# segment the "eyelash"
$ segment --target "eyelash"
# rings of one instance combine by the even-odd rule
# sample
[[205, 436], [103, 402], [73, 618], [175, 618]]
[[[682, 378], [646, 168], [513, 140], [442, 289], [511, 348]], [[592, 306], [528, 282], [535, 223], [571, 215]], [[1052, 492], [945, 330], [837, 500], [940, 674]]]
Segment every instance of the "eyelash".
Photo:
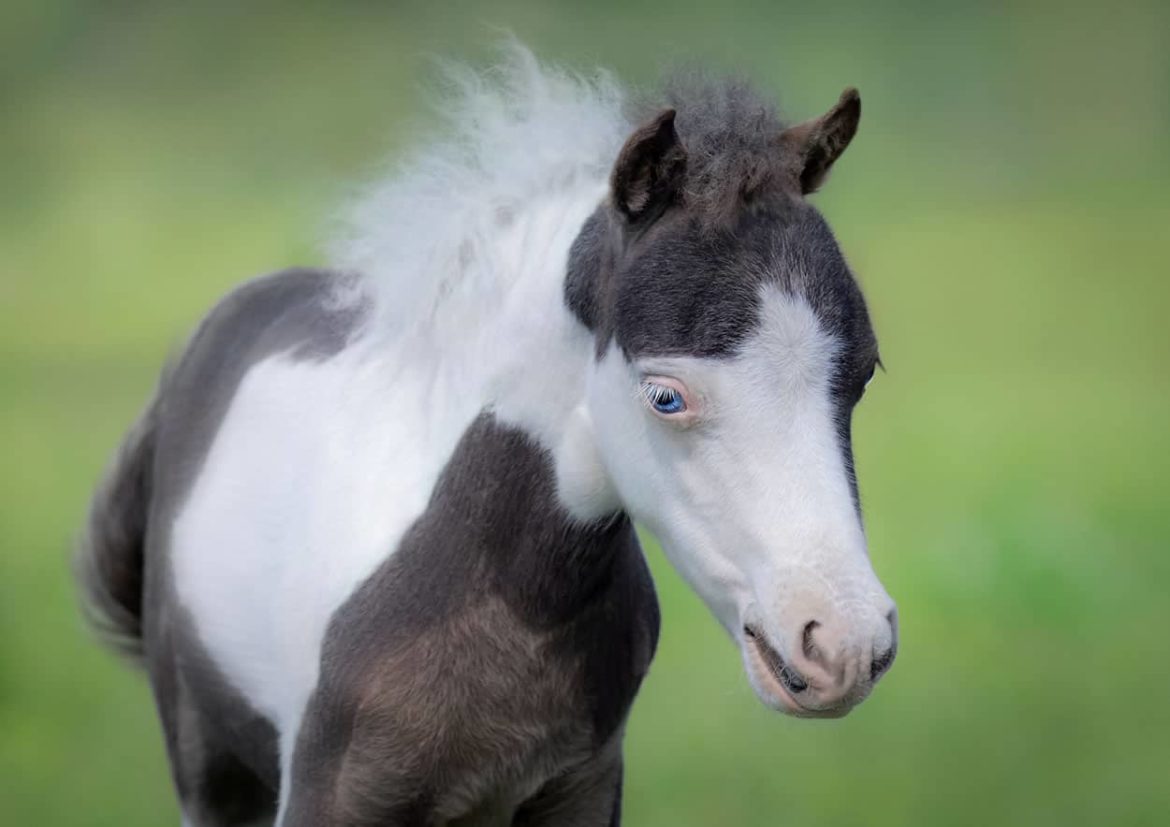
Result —
[[644, 399], [649, 406], [658, 413], [664, 416], [672, 416], [687, 411], [686, 401], [682, 392], [676, 388], [651, 381], [644, 381], [641, 385], [641, 392]]

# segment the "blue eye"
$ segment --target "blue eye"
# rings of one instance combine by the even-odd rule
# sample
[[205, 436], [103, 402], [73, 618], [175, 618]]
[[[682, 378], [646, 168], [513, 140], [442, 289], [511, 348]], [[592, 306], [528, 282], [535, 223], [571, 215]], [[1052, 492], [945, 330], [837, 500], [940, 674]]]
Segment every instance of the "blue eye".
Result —
[[682, 395], [678, 390], [670, 387], [653, 383], [646, 383], [644, 387], [647, 398], [653, 408], [661, 414], [677, 414], [686, 410], [686, 405]]

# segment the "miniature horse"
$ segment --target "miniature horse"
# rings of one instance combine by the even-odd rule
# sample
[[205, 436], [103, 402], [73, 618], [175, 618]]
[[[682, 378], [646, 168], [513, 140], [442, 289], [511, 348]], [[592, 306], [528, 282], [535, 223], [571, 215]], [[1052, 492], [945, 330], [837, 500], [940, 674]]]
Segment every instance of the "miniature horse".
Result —
[[245, 283], [216, 306], [166, 373], [95, 497], [79, 561], [93, 619], [146, 669], [155, 693], [185, 825], [618, 825], [624, 721], [657, 646], [659, 608], [633, 525], [644, 524], [739, 647], [751, 685], [765, 704], [799, 717], [840, 716], [864, 699], [894, 657], [896, 609], [869, 565], [853, 469], [849, 421], [879, 358], [864, 299], [822, 216], [806, 201], [852, 139], [861, 116], [858, 93], [849, 89], [823, 117], [787, 128], [745, 83], [704, 80], [676, 83], [632, 128], [621, 91], [606, 76], [588, 81], [542, 67], [523, 51], [495, 78], [469, 77], [451, 113], [453, 137], [419, 154], [357, 206], [332, 270], [295, 269]]

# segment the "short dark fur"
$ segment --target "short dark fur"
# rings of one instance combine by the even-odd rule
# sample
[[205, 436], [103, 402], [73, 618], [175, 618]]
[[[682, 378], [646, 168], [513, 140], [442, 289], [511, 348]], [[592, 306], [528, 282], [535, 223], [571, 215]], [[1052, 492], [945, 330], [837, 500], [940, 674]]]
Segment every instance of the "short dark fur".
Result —
[[[574, 524], [557, 503], [550, 456], [520, 431], [501, 425], [487, 412], [463, 436], [435, 490], [427, 510], [404, 537], [397, 551], [333, 617], [324, 647], [320, 683], [309, 708], [296, 753], [290, 825], [438, 824], [460, 814], [470, 801], [511, 823], [512, 813], [530, 813], [521, 823], [593, 824], [599, 795], [603, 813], [614, 808], [621, 761], [615, 741], [656, 646], [659, 618], [652, 583], [629, 519], [622, 516], [593, 525]], [[555, 806], [541, 804], [542, 791], [560, 787]], [[562, 817], [535, 818], [547, 806]], [[567, 794], [578, 787], [579, 802]]]

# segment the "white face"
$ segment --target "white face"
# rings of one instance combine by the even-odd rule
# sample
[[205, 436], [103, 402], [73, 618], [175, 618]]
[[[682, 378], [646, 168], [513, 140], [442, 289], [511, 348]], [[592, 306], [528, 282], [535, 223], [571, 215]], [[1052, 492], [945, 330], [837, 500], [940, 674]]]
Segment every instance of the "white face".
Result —
[[661, 539], [665, 552], [742, 648], [746, 671], [759, 697], [770, 706], [798, 715], [839, 715], [863, 699], [892, 656], [897, 632], [894, 605], [871, 569], [863, 530], [849, 483], [830, 390], [834, 356], [840, 344], [824, 332], [811, 308], [774, 287], [765, 287], [758, 329], [733, 358], [663, 357], [627, 362], [614, 344], [589, 379], [588, 405], [600, 458], [623, 506]]

